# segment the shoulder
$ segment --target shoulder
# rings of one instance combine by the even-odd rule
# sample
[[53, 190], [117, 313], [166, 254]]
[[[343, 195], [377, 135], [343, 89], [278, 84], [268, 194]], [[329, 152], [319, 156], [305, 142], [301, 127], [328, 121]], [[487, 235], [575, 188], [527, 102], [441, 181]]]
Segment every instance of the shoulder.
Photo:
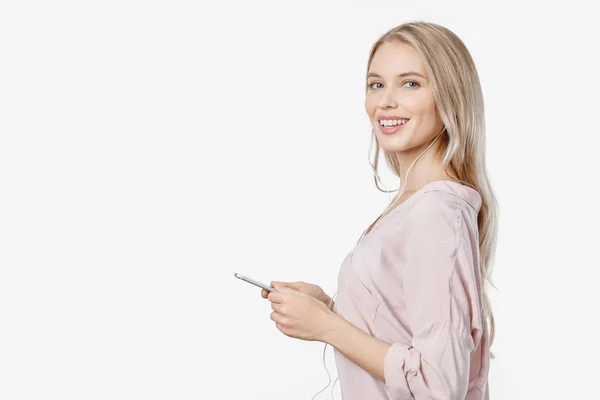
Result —
[[409, 237], [424, 239], [425, 238], [432, 239], [436, 236], [446, 238], [455, 236], [457, 225], [457, 219], [460, 214], [460, 204], [452, 196], [447, 193], [434, 191], [429, 191], [420, 194], [419, 197], [407, 214], [403, 224], [404, 228]]
[[446, 238], [462, 236], [462, 232], [466, 229], [471, 230], [471, 225], [477, 224], [477, 216], [470, 204], [462, 198], [446, 191], [428, 191], [423, 193], [407, 215], [405, 227], [413, 234], [420, 237], [441, 238]]
[[464, 199], [461, 198], [452, 193], [443, 191], [433, 190], [431, 191], [427, 191], [422, 194], [414, 206], [411, 212], [416, 218], [430, 220], [434, 220], [437, 218], [450, 218], [454, 219], [458, 215], [462, 213], [468, 206]]

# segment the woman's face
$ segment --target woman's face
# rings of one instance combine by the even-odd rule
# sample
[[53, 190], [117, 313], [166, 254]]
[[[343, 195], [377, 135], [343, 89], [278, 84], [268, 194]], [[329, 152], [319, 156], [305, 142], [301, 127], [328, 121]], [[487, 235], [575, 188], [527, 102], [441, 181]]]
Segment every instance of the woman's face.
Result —
[[[388, 152], [402, 153], [414, 149], [419, 150], [430, 143], [442, 130], [444, 126], [438, 115], [434, 101], [432, 89], [429, 84], [423, 64], [419, 56], [412, 46], [397, 42], [387, 42], [380, 46], [373, 57], [367, 77], [367, 91], [365, 103], [366, 111], [374, 128], [375, 135], [382, 149]], [[398, 120], [409, 119], [404, 125]], [[382, 126], [383, 121], [387, 121], [386, 126]]]

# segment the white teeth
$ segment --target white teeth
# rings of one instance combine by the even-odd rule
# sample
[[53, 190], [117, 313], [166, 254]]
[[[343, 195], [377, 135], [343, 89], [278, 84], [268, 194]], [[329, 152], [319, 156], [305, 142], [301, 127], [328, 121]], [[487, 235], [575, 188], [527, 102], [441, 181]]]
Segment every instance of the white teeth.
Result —
[[380, 125], [388, 127], [394, 126], [400, 124], [406, 124], [408, 121], [408, 119], [402, 119], [400, 120], [380, 120]]

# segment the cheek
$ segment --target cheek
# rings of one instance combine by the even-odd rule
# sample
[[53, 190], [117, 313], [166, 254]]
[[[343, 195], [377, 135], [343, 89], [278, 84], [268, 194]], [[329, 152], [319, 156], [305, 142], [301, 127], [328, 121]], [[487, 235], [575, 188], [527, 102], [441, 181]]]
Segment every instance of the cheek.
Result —
[[373, 117], [377, 106], [377, 100], [372, 97], [374, 96], [367, 96], [366, 100], [365, 101], [365, 110], [370, 117]]
[[436, 115], [436, 111], [435, 102], [432, 95], [428, 92], [424, 92], [417, 96], [413, 99], [413, 103], [412, 107], [414, 108], [415, 112], [422, 116], [429, 118]]
[[427, 114], [427, 115], [431, 117], [437, 114], [437, 112], [435, 104], [432, 100], [433, 99], [428, 99], [429, 101], [424, 102], [422, 106], [422, 112]]

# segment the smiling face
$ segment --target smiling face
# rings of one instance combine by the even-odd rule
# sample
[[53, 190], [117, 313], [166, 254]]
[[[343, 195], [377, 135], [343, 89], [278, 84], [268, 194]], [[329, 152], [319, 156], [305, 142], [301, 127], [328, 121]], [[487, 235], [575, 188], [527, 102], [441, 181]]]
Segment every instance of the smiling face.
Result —
[[[402, 154], [411, 154], [419, 151], [425, 147], [443, 130], [444, 126], [438, 114], [433, 95], [433, 91], [429, 83], [423, 63], [414, 48], [408, 44], [397, 42], [386, 42], [378, 48], [371, 62], [367, 77], [367, 91], [365, 103], [365, 109], [373, 126], [376, 137], [382, 149], [388, 152], [393, 152], [402, 158]], [[384, 123], [383, 127], [380, 121]]]

